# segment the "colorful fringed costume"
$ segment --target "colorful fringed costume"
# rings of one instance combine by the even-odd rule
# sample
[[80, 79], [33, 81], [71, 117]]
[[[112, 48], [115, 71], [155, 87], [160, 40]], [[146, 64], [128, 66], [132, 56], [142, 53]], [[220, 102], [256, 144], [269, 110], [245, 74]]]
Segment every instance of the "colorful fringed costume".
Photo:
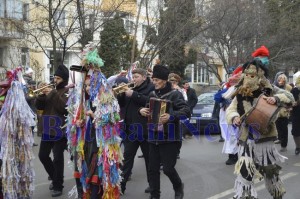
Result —
[[23, 199], [32, 198], [34, 187], [33, 183], [34, 173], [32, 162], [34, 157], [32, 149], [33, 141], [31, 126], [35, 126], [34, 115], [26, 101], [23, 89], [21, 69], [17, 68], [16, 70], [6, 72], [10, 83], [10, 88], [7, 93], [3, 106], [0, 113], [0, 141], [1, 149], [0, 158], [2, 161], [2, 165], [1, 172], [3, 197], [9, 199]]
[[234, 198], [241, 199], [257, 199], [257, 193], [254, 187], [254, 178], [257, 177], [260, 179], [264, 178], [266, 187], [267, 189], [274, 199], [281, 199], [285, 192], [282, 182], [279, 177], [279, 172], [281, 168], [276, 164], [278, 161], [282, 162], [287, 158], [279, 154], [274, 144], [274, 141], [277, 136], [277, 132], [274, 121], [271, 121], [267, 129], [260, 129], [253, 131], [249, 124], [244, 124], [243, 116], [247, 115], [257, 101], [260, 95], [263, 94], [268, 97], [266, 100], [274, 101], [279, 107], [285, 104], [293, 103], [294, 100], [292, 94], [288, 92], [272, 86], [266, 77], [267, 73], [267, 67], [264, 63], [265, 59], [256, 58], [244, 66], [242, 78], [238, 85], [236, 95], [226, 112], [226, 116], [228, 124], [236, 124], [237, 118], [241, 120], [239, 139], [238, 161], [235, 166], [235, 173], [237, 176], [234, 189], [236, 194]]
[[[100, 67], [104, 65], [97, 51], [88, 47], [85, 53], [82, 63], [88, 74], [82, 73], [82, 80], [71, 92], [69, 96], [68, 109], [69, 114], [68, 119], [67, 133], [68, 139], [68, 143], [71, 154], [74, 157], [75, 169], [74, 177], [80, 179], [83, 192], [83, 196], [78, 196], [85, 198], [92, 198], [92, 187], [96, 185], [100, 187], [101, 196], [96, 196], [105, 199], [118, 199], [120, 196], [119, 185], [121, 180], [119, 167], [122, 160], [122, 155], [120, 147], [121, 139], [119, 135], [119, 128], [118, 121], [120, 120], [119, 113], [119, 106], [105, 77], [100, 71]], [[90, 84], [89, 97], [84, 90], [84, 84], [87, 78], [90, 78]], [[94, 117], [93, 119], [85, 115], [90, 110], [92, 110]]]

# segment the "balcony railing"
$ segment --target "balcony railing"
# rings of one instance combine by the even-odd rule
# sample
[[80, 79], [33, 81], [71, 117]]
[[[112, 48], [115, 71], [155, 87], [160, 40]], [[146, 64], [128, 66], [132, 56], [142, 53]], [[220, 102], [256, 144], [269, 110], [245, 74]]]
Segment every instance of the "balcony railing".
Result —
[[11, 39], [22, 39], [25, 37], [24, 30], [24, 21], [17, 20], [11, 19], [0, 18], [0, 38]]

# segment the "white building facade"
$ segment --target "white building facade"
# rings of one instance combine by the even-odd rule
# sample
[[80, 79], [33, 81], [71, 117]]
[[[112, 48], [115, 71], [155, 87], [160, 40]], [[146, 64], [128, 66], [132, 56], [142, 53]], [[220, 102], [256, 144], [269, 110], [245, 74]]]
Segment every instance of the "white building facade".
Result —
[[[29, 66], [29, 50], [24, 42], [25, 36], [23, 29], [24, 29], [24, 25], [28, 19], [28, 1], [24, 0], [0, 0], [0, 73], [4, 74], [3, 73], [4, 69], [16, 68], [20, 66], [25, 67]], [[3, 78], [3, 75], [0, 77]]]

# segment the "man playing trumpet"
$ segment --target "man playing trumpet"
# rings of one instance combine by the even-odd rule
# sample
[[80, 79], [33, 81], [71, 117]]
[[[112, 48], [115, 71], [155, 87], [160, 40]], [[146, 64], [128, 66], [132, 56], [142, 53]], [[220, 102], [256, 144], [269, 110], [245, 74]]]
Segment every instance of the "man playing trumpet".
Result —
[[[148, 100], [149, 93], [154, 90], [154, 86], [150, 81], [149, 77], [147, 77], [147, 73], [144, 69], [138, 68], [132, 71], [133, 77], [134, 88], [129, 88], [124, 92], [117, 96], [120, 107], [124, 109], [124, 124], [126, 136], [123, 141], [124, 141], [124, 155], [123, 166], [122, 171], [123, 179], [121, 183], [121, 190], [124, 194], [126, 187], [126, 182], [127, 182], [132, 170], [136, 153], [140, 146], [145, 160], [147, 179], [149, 183], [148, 167], [149, 157], [149, 148], [147, 140], [147, 119], [139, 114], [139, 109], [145, 106]], [[146, 193], [150, 192], [149, 186], [145, 191]]]
[[[64, 151], [66, 148], [67, 140], [61, 127], [64, 126], [65, 121], [65, 117], [68, 113], [65, 107], [66, 107], [68, 88], [66, 88], [67, 84], [68, 84], [69, 74], [67, 67], [60, 64], [54, 75], [54, 81], [56, 88], [47, 87], [41, 90], [42, 94], [37, 96], [36, 101], [36, 108], [39, 110], [43, 110], [42, 125], [42, 136], [39, 153], [39, 158], [44, 167], [52, 181], [49, 187], [52, 197], [57, 197], [62, 195], [63, 186], [64, 170]], [[53, 161], [50, 157], [51, 149], [53, 152]], [[40, 88], [45, 86], [45, 84], [40, 84], [39, 86]], [[50, 124], [47, 126], [44, 124]]]

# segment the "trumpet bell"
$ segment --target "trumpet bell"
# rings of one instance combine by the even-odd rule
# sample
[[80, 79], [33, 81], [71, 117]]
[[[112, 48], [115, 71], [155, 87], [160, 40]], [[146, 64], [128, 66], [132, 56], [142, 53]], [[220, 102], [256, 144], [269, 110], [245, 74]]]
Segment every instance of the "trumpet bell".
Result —
[[29, 89], [28, 92], [28, 96], [32, 98], [35, 97], [35, 94], [32, 89]]
[[35, 90], [31, 89], [28, 90], [28, 96], [31, 97], [36, 97], [37, 95], [41, 95], [42, 94], [41, 91], [46, 88], [51, 87], [56, 85], [54, 84], [50, 84], [48, 85]]
[[113, 92], [117, 95], [125, 92], [130, 89], [132, 89], [136, 86], [132, 83], [127, 83], [129, 84], [122, 83], [121, 84], [114, 88], [113, 87]]

